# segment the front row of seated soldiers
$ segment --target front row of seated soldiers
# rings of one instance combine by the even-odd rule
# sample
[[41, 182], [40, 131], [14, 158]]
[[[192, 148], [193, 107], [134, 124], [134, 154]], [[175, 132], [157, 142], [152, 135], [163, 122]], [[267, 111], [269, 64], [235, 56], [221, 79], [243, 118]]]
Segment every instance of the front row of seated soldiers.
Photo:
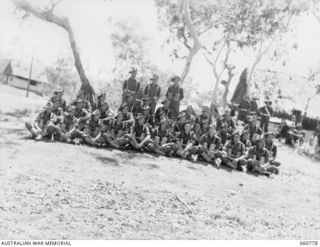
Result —
[[138, 151], [151, 152], [169, 157], [176, 156], [194, 161], [198, 160], [206, 162], [218, 167], [222, 165], [242, 172], [245, 166], [246, 170], [268, 176], [272, 173], [278, 174], [278, 167], [280, 163], [276, 161], [277, 153], [277, 148], [273, 141], [274, 134], [270, 133], [262, 134], [261, 129], [257, 126], [256, 119], [252, 119], [250, 124], [245, 127], [241, 134], [236, 130], [236, 126], [228, 111], [217, 119], [212, 118], [208, 107], [203, 107], [202, 113], [198, 116], [191, 114], [190, 107], [185, 111], [180, 112], [177, 121], [169, 118], [169, 112], [167, 107], [167, 100], [163, 101], [163, 106], [158, 108], [155, 114], [151, 114], [150, 107], [146, 104], [141, 107], [140, 111], [132, 113], [127, 103], [123, 103], [116, 114], [112, 114], [106, 101], [101, 101], [98, 108], [92, 111], [87, 102], [80, 95], [77, 100], [68, 106], [59, 103], [59, 97], [55, 99], [58, 103], [48, 102], [36, 119], [34, 125], [27, 123], [27, 128], [35, 139], [48, 138], [52, 140], [59, 140], [65, 142], [76, 143], [80, 142], [96, 146], [105, 146], [120, 149], [133, 149]]

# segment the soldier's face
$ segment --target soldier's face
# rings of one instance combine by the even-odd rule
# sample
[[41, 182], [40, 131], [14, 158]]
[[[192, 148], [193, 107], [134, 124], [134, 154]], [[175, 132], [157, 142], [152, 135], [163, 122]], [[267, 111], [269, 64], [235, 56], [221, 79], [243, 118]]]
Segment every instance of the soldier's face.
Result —
[[131, 77], [134, 78], [136, 77], [137, 73], [137, 71], [135, 70], [131, 72]]
[[123, 107], [122, 112], [123, 113], [127, 113], [128, 111], [128, 107]]
[[200, 130], [200, 124], [196, 124], [195, 127], [196, 132], [197, 131]]
[[271, 142], [273, 139], [273, 135], [268, 135], [266, 138], [267, 143], [268, 142]]
[[144, 118], [140, 118], [138, 121], [139, 125], [143, 125], [144, 123], [145, 118], [144, 120]]
[[233, 136], [233, 140], [236, 144], [239, 140], [239, 135], [237, 134]]
[[216, 130], [215, 127], [211, 127], [209, 130], [210, 135], [215, 135], [216, 134]]
[[187, 123], [186, 125], [185, 123], [185, 130], [186, 132], [190, 132], [191, 128], [191, 124]]
[[100, 114], [95, 114], [94, 116], [94, 120], [97, 120], [95, 121], [99, 120], [100, 116]]
[[258, 148], [262, 148], [264, 145], [264, 140], [260, 140], [258, 143]]
[[180, 117], [179, 122], [180, 123], [184, 123], [186, 120], [187, 119], [183, 116], [184, 117]]

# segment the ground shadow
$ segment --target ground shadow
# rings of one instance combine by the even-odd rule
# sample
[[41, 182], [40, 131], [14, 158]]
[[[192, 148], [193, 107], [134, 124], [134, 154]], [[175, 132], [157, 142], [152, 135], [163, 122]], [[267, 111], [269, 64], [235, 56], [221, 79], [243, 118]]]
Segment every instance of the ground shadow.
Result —
[[108, 157], [98, 155], [94, 155], [95, 158], [99, 161], [103, 163], [103, 165], [111, 166], [116, 167], [120, 167], [120, 165], [118, 161], [118, 160]]

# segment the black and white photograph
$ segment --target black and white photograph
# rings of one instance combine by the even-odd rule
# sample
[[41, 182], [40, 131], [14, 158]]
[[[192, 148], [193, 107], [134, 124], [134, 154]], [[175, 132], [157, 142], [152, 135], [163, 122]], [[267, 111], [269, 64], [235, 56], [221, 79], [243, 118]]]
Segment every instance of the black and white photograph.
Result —
[[293, 240], [294, 246], [318, 246], [320, 237], [320, 0], [4, 0], [0, 0], [0, 246], [43, 245], [75, 246], [75, 240], [92, 240], [83, 246], [94, 246], [95, 241], [108, 244], [109, 240], [158, 240], [185, 240], [176, 244], [192, 240], [208, 240], [211, 245], [217, 240], [239, 240], [232, 245], [237, 247], [241, 240]]

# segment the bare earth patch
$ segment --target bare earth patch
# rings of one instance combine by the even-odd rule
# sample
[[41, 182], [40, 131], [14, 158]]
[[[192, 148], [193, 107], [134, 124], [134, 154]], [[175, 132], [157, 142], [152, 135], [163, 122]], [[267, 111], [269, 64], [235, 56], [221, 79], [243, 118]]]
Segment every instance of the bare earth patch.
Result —
[[283, 164], [280, 175], [269, 178], [225, 170], [177, 159], [171, 159], [145, 154], [103, 149], [49, 142], [36, 142], [25, 138], [28, 134], [24, 127], [25, 118], [5, 115], [0, 116], [0, 239], [195, 239], [320, 239], [320, 233], [320, 164], [295, 154], [285, 146], [280, 148], [280, 160]]

